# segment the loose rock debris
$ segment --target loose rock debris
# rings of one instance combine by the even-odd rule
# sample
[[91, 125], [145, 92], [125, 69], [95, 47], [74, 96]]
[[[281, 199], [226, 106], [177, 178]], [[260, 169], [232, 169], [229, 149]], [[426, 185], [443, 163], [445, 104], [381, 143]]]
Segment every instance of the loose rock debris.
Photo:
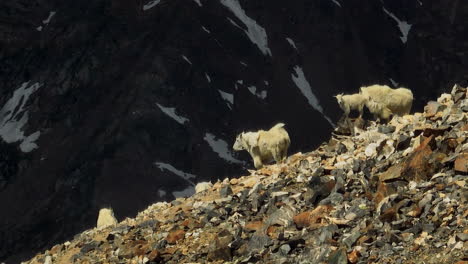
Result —
[[161, 202], [152, 205], [132, 219], [128, 218], [114, 226], [84, 231], [72, 240], [55, 246], [24, 263], [251, 263], [330, 263], [334, 264], [359, 263], [468, 263], [467, 191], [468, 129], [467, 117], [468, 106], [467, 89], [456, 85], [450, 94], [444, 94], [435, 102], [429, 102], [423, 113], [393, 118], [387, 125], [378, 125], [373, 122], [366, 128], [358, 129], [355, 137], [335, 135], [315, 151], [293, 155], [283, 164], [267, 166], [246, 176], [217, 182], [211, 187], [188, 198], [179, 198], [169, 203]]

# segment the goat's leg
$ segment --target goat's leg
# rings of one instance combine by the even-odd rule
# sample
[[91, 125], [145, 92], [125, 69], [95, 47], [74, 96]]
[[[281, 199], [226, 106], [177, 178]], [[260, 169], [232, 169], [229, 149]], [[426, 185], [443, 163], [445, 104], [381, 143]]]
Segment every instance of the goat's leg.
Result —
[[254, 157], [254, 167], [257, 169], [261, 169], [263, 166], [263, 164], [260, 157], [256, 156], [258, 157]]
[[274, 147], [273, 147], [271, 151], [272, 151], [272, 154], [273, 158], [277, 164], [281, 163], [282, 160], [281, 155], [281, 151], [279, 146], [278, 145]]
[[354, 124], [349, 118], [348, 116], [346, 119], [346, 121], [348, 128], [349, 129], [352, 136], [355, 136]]
[[364, 110], [362, 106], [359, 111], [359, 118], [361, 119], [363, 115], [363, 112]]
[[285, 147], [282, 151], [282, 156], [281, 154], [282, 158], [282, 162], [285, 162], [287, 158], [287, 151], [288, 147]]

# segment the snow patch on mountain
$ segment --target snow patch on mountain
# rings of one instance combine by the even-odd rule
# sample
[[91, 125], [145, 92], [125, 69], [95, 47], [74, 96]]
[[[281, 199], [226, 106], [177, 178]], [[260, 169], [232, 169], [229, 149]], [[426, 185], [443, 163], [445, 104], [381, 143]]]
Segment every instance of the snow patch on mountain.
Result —
[[170, 164], [165, 163], [161, 162], [157, 162], [153, 163], [162, 171], [164, 171], [166, 170], [178, 176], [183, 179], [188, 183], [193, 186], [195, 186], [195, 183], [190, 179], [195, 179], [196, 177], [196, 175], [188, 173], [182, 171], [177, 169]]
[[154, 7], [160, 3], [162, 1], [160, 0], [154, 0], [150, 1], [146, 4], [143, 7], [143, 11], [146, 11]]
[[392, 83], [393, 87], [398, 87], [399, 83], [395, 81], [391, 78], [389, 78], [390, 82]]
[[249, 17], [242, 8], [238, 0], [220, 0], [220, 3], [225, 6], [246, 26], [247, 30], [243, 30], [254, 44], [256, 44], [263, 54], [272, 56], [271, 50], [269, 49], [267, 35], [265, 29], [256, 23], [256, 21]]
[[206, 73], [205, 72], [205, 76], [208, 82], [211, 83], [211, 79], [209, 75]]
[[229, 108], [232, 109], [232, 106], [234, 102], [234, 98], [233, 94], [228, 93], [218, 89], [218, 91], [223, 99], [226, 101], [227, 101], [228, 105]]
[[341, 4], [336, 0], [332, 0], [333, 4], [334, 3], [341, 8]]
[[227, 18], [228, 21], [236, 27], [242, 30], [243, 30], [243, 28], [230, 18]]
[[182, 125], [187, 122], [190, 120], [177, 114], [176, 113], [176, 109], [173, 107], [165, 107], [157, 103], [156, 102], [157, 106], [161, 109], [161, 111]]
[[267, 91], [265, 90], [261, 91], [257, 93], [257, 88], [254, 86], [249, 86], [248, 89], [251, 93], [261, 99], [265, 99], [267, 96]]
[[38, 147], [35, 141], [40, 137], [40, 131], [36, 131], [28, 136], [25, 136], [22, 130], [28, 121], [28, 111], [25, 110], [25, 106], [31, 94], [38, 90], [43, 85], [36, 83], [29, 86], [29, 82], [24, 82], [19, 88], [15, 90], [12, 96], [5, 104], [0, 111], [0, 137], [7, 143], [11, 143], [21, 141], [20, 146], [21, 151], [26, 152], [30, 152]]
[[49, 14], [49, 15], [46, 19], [42, 21], [43, 26], [39, 26], [36, 28], [38, 31], [42, 31], [43, 27], [44, 27], [48, 24], [49, 24], [51, 20], [56, 13], [55, 11], [51, 11]]
[[400, 36], [401, 41], [404, 43], [406, 43], [409, 32], [412, 26], [413, 25], [409, 24], [405, 21], [403, 21], [397, 18], [394, 14], [390, 12], [384, 7], [383, 6], [383, 11], [389, 16], [396, 21], [400, 30], [402, 34], [402, 36]]
[[229, 146], [227, 142], [221, 139], [216, 139], [218, 138], [214, 135], [210, 133], [206, 133], [204, 139], [212, 149], [212, 150], [218, 154], [218, 156], [227, 161], [231, 163], [239, 164], [243, 164], [245, 163], [233, 157], [232, 153]]
[[297, 66], [294, 67], [295, 74], [292, 74], [292, 79], [293, 81], [307, 99], [308, 103], [316, 110], [321, 113], [328, 122], [333, 126], [334, 126], [334, 124], [328, 116], [326, 116], [321, 105], [320, 104], [318, 99], [313, 92], [309, 82], [307, 80], [301, 67]]
[[194, 65], [192, 63], [186, 56], [182, 55], [181, 57], [187, 62], [191, 65]]
[[295, 49], [298, 50], [296, 46], [294, 41], [290, 38], [286, 38], [287, 42]]
[[173, 191], [172, 193], [175, 198], [177, 198], [184, 197], [184, 198], [192, 196], [194, 193], [195, 195], [195, 188], [192, 186], [188, 186], [188, 187], [180, 191]]
[[164, 197], [165, 196], [167, 192], [166, 191], [162, 189], [158, 189], [158, 191], [157, 192], [159, 197]]
[[211, 33], [206, 27], [202, 26], [201, 26], [203, 30], [209, 34]]

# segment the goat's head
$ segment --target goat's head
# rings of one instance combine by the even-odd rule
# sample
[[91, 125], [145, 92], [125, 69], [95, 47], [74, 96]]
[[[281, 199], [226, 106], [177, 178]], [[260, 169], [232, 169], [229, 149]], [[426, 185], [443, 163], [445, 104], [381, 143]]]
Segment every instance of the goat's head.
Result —
[[343, 99], [342, 98], [344, 94], [343, 93], [339, 93], [341, 94], [338, 94], [334, 96], [337, 100], [337, 101], [340, 106], [343, 102]]
[[233, 146], [233, 150], [238, 151], [244, 150], [245, 148], [245, 146], [243, 138], [244, 132], [243, 132], [239, 134], [236, 138], [235, 142]]
[[341, 100], [343, 95], [345, 94], [343, 93], [339, 93], [341, 94], [338, 94], [334, 96], [337, 100]]

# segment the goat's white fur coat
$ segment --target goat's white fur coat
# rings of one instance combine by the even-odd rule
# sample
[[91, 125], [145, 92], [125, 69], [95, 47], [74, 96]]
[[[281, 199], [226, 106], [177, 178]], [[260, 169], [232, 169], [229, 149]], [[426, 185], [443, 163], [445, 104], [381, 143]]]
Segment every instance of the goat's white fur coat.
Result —
[[245, 150], [249, 152], [254, 162], [255, 168], [259, 169], [263, 167], [263, 164], [274, 160], [279, 163], [285, 160], [287, 156], [287, 151], [290, 144], [290, 139], [287, 132], [283, 127], [286, 125], [282, 123], [278, 123], [269, 130], [268, 131], [260, 130], [256, 132], [243, 132], [237, 136], [236, 140], [232, 148], [237, 151]]
[[112, 226], [117, 224], [118, 222], [114, 215], [112, 208], [103, 208], [101, 209], [100, 209], [98, 218], [97, 223], [97, 228], [99, 229], [104, 228], [108, 226]]
[[366, 104], [368, 98], [362, 94], [357, 93], [359, 94], [353, 94], [349, 95], [339, 94], [335, 96], [340, 107], [344, 112], [344, 116], [348, 117], [351, 110], [355, 110], [359, 111], [359, 117], [362, 117], [364, 105]]
[[[413, 99], [413, 94], [410, 89], [403, 88], [393, 89], [385, 85], [374, 85], [366, 87], [360, 87], [360, 93], [369, 98], [366, 104], [370, 111], [374, 110], [373, 114], [383, 116], [387, 114], [378, 111], [386, 111], [390, 110], [392, 114], [401, 116], [409, 114], [412, 106]], [[379, 107], [372, 106], [372, 102], [381, 106]]]

